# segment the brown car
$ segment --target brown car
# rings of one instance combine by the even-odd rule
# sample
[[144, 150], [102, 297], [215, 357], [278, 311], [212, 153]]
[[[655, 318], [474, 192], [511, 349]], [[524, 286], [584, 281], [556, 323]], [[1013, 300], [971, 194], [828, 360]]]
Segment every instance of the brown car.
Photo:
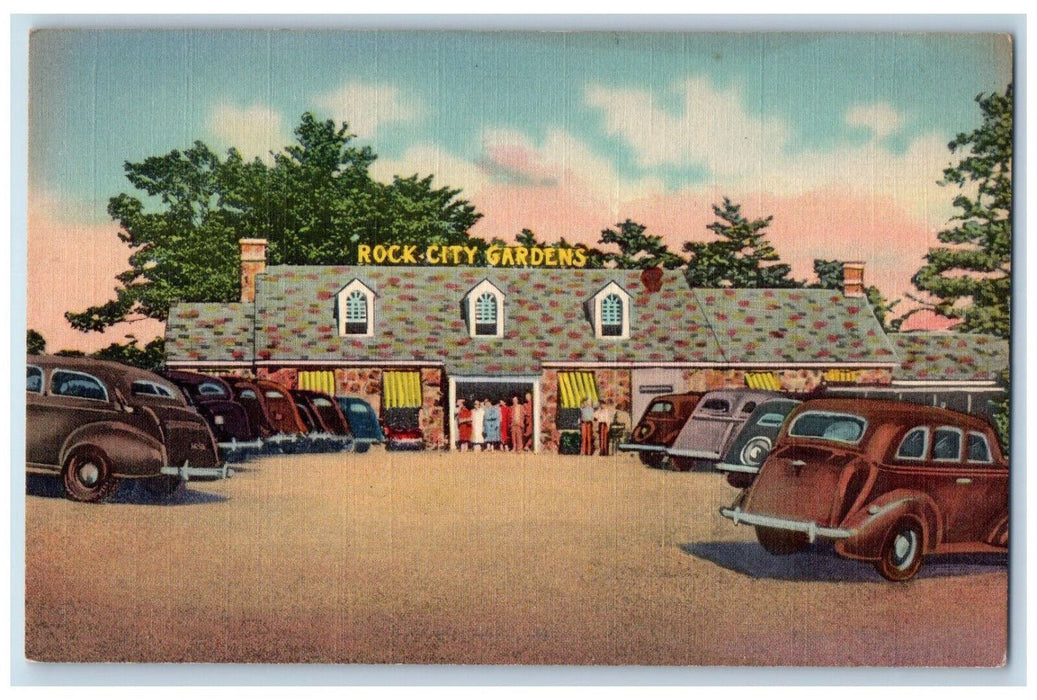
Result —
[[642, 463], [651, 467], [659, 467], [666, 459], [666, 449], [671, 446], [702, 396], [702, 393], [687, 393], [658, 396], [652, 399], [631, 434], [631, 442], [618, 445], [620, 451], [637, 452]]
[[269, 380], [232, 377], [224, 377], [233, 389], [235, 400], [245, 408], [252, 428], [257, 429], [266, 449], [280, 450], [284, 452], [295, 452], [305, 448], [303, 438], [310, 430], [301, 416], [289, 390], [280, 384]]
[[918, 572], [925, 554], [1008, 551], [1008, 467], [991, 426], [980, 419], [943, 409], [899, 402], [855, 399], [820, 399], [805, 402], [790, 414], [773, 449], [751, 486], [744, 490], [731, 508], [722, 508], [720, 514], [738, 524], [754, 525], [759, 542], [771, 553], [780, 554], [801, 550], [818, 537], [834, 540], [836, 552], [844, 557], [873, 562], [881, 576], [894, 581], [908, 580]]
[[82, 358], [31, 355], [27, 359], [26, 412], [26, 464], [29, 471], [60, 472], [67, 496], [74, 500], [92, 502], [102, 500], [113, 491], [118, 478], [146, 479], [152, 490], [170, 492], [190, 478], [224, 478], [228, 472], [219, 457], [215, 438], [203, 418], [190, 408], [178, 387], [150, 372], [112, 362]]

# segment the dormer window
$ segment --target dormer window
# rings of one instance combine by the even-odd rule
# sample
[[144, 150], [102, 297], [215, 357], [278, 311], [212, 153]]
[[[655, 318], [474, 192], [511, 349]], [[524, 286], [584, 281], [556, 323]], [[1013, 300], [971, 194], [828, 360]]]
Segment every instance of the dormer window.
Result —
[[488, 280], [484, 280], [466, 295], [466, 310], [470, 336], [475, 337], [503, 337], [504, 325], [504, 294]]
[[337, 295], [337, 312], [339, 336], [358, 336], [369, 337], [373, 335], [374, 307], [375, 293], [361, 281], [355, 279], [340, 290]]
[[610, 282], [591, 299], [590, 310], [591, 317], [597, 338], [626, 339], [630, 334], [630, 296], [624, 289], [614, 282]]

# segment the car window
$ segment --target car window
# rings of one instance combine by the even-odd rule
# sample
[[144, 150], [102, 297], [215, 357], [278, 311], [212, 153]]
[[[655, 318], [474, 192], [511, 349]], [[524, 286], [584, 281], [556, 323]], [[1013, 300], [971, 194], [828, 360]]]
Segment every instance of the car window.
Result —
[[775, 427], [779, 426], [783, 423], [785, 416], [779, 413], [765, 413], [757, 420], [757, 425], [768, 427]]
[[204, 382], [199, 384], [197, 390], [199, 395], [212, 396], [219, 396], [224, 397], [226, 396], [226, 392], [222, 386], [213, 382]]
[[968, 451], [968, 461], [975, 463], [992, 463], [992, 458], [990, 449], [985, 435], [978, 432], [970, 431], [968, 435], [967, 449]]
[[807, 437], [846, 443], [857, 443], [864, 433], [868, 422], [862, 417], [850, 414], [845, 414], [816, 411], [809, 411], [799, 415], [789, 429], [789, 435], [795, 437]]
[[131, 392], [133, 395], [146, 396], [152, 396], [171, 399], [175, 398], [175, 394], [172, 389], [152, 381], [138, 380], [131, 383]]
[[665, 401], [659, 401], [652, 404], [649, 409], [649, 413], [659, 413], [668, 414], [672, 413], [674, 407], [672, 403]]
[[726, 413], [730, 411], [730, 405], [728, 401], [720, 399], [708, 399], [702, 405], [703, 409], [711, 412], [722, 413]]
[[960, 429], [949, 427], [940, 427], [935, 430], [933, 444], [933, 459], [940, 461], [960, 461], [961, 457], [962, 437], [962, 433]]
[[368, 413], [367, 407], [362, 404], [358, 403], [350, 404], [349, 409], [350, 413], [365, 415]]
[[99, 379], [84, 373], [65, 370], [55, 370], [51, 376], [50, 394], [55, 395], [89, 399], [103, 401], [108, 401], [108, 394], [104, 385]]
[[751, 413], [757, 408], [757, 403], [752, 401], [748, 401], [742, 408], [742, 413]]
[[27, 368], [26, 387], [26, 392], [38, 393], [42, 393], [43, 376], [42, 371], [39, 367], [29, 366]]
[[245, 389], [240, 391], [240, 398], [247, 399], [257, 399], [257, 396], [255, 392], [249, 389]]
[[314, 397], [313, 402], [314, 406], [321, 407], [328, 407], [332, 406], [332, 402], [323, 397]]
[[903, 439], [897, 451], [896, 456], [899, 459], [920, 460], [925, 458], [929, 432], [927, 427], [918, 427], [909, 431]]
[[266, 390], [264, 393], [267, 398], [280, 399], [284, 398], [284, 395], [282, 393], [275, 390]]

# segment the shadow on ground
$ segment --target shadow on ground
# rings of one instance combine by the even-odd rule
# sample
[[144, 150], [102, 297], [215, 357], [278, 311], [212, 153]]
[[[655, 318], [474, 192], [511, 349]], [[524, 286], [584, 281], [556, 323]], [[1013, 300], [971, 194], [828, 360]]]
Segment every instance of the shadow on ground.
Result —
[[[138, 480], [123, 479], [119, 482], [113, 494], [107, 499], [106, 503], [175, 506], [194, 505], [225, 502], [230, 500], [225, 496], [194, 490], [188, 486], [168, 495], [159, 495], [150, 491]], [[66, 498], [61, 477], [37, 474], [26, 474], [26, 495], [48, 498]]]
[[[684, 544], [679, 547], [686, 553], [725, 568], [754, 578], [793, 581], [826, 582], [885, 582], [870, 563], [840, 558], [829, 543], [817, 543], [804, 552], [783, 556], [770, 555], [757, 542], [698, 542]], [[1005, 570], [1007, 566], [1007, 554], [974, 554], [934, 555], [926, 558], [916, 578], [921, 579], [982, 574]]]

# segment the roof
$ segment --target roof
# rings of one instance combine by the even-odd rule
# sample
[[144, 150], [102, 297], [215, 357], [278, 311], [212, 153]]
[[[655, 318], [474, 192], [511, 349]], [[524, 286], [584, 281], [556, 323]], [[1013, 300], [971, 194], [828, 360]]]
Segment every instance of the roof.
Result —
[[1009, 364], [1009, 341], [990, 335], [947, 332], [930, 332], [926, 333], [898, 333], [889, 335], [890, 340], [894, 343], [901, 362], [894, 372], [894, 381], [995, 381], [1003, 370], [1007, 369]]
[[[257, 277], [255, 312], [255, 360], [262, 362], [405, 362], [443, 364], [451, 374], [539, 374], [544, 363], [693, 364], [768, 363], [895, 363], [897, 358], [866, 302], [824, 290], [690, 289], [680, 270], [664, 270], [659, 291], [650, 294], [643, 285], [640, 270], [523, 268], [324, 266], [273, 266]], [[252, 305], [236, 304], [181, 304], [172, 308], [167, 326], [167, 353], [171, 362], [236, 361], [252, 359]], [[465, 294], [486, 280], [504, 293], [504, 338], [470, 337], [462, 310]], [[586, 303], [613, 282], [631, 295], [629, 338], [596, 338]], [[336, 294], [355, 279], [376, 293], [373, 336], [339, 336], [336, 315]]]

